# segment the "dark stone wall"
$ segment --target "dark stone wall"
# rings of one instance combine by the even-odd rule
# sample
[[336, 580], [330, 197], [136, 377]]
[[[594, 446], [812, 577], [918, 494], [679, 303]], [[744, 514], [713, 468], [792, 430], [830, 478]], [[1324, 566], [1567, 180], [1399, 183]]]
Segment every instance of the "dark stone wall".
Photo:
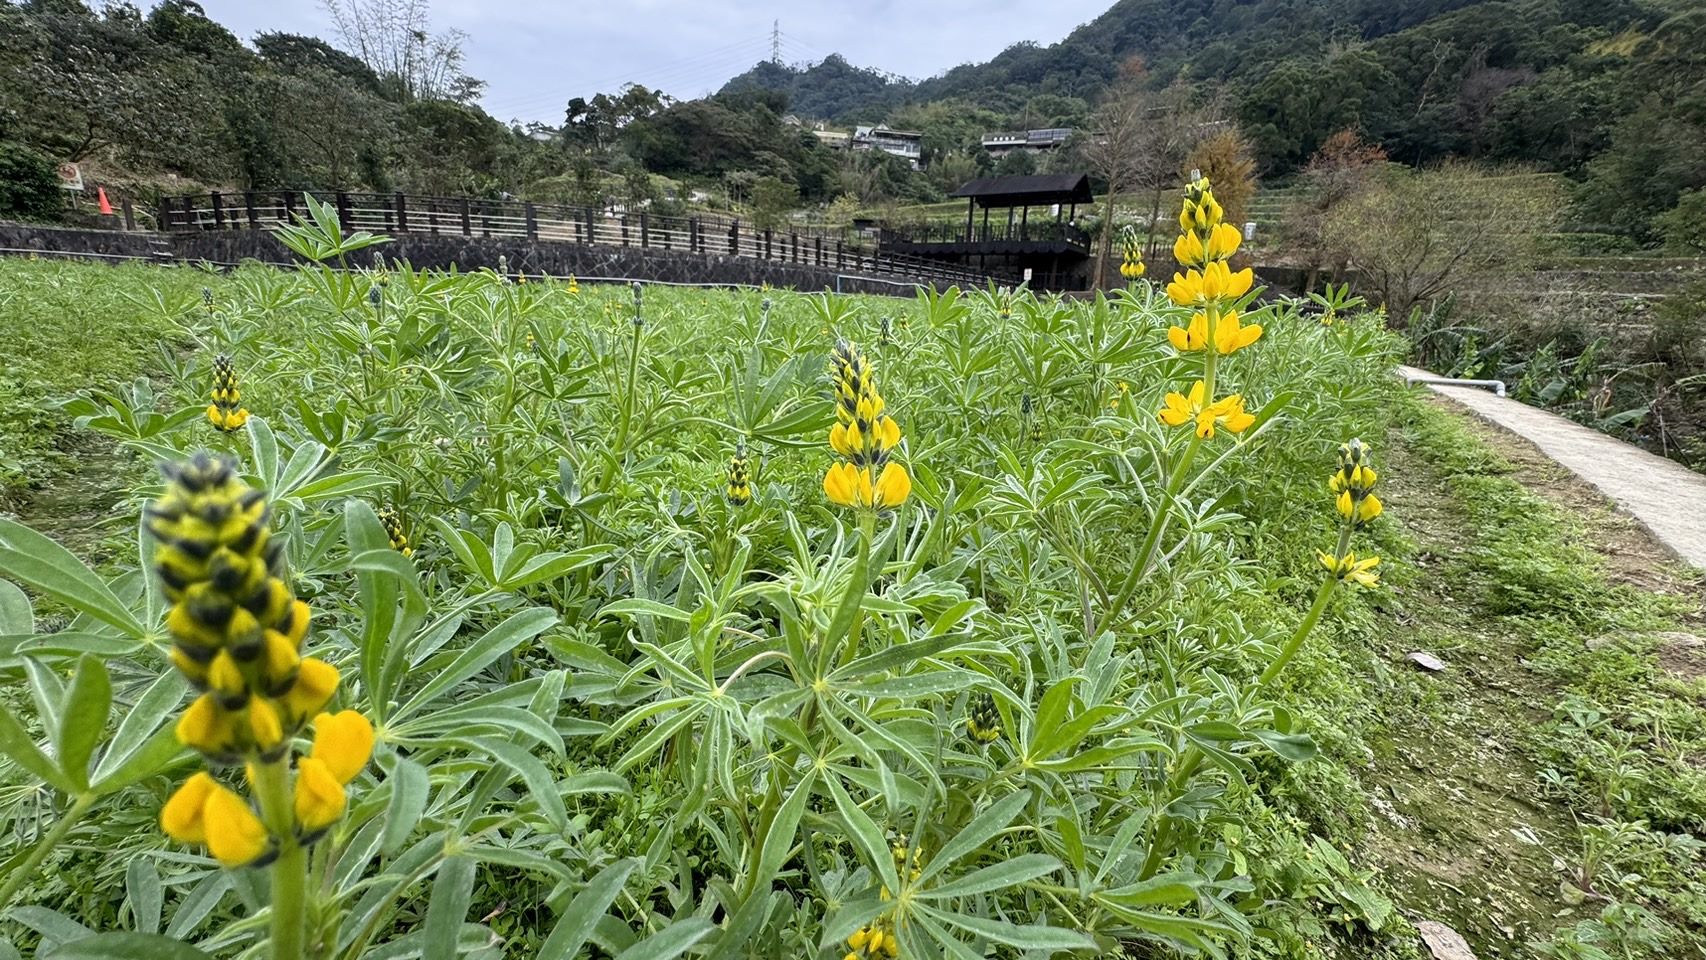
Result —
[[163, 236], [144, 232], [123, 232], [112, 230], [84, 229], [0, 221], [0, 253], [18, 255], [30, 252], [71, 254], [98, 259], [170, 259], [171, 251]]
[[[389, 259], [406, 260], [416, 268], [472, 270], [497, 267], [499, 256], [506, 258], [510, 271], [532, 275], [573, 276], [586, 281], [634, 279], [659, 283], [767, 285], [804, 291], [839, 290], [844, 293], [865, 293], [911, 297], [917, 283], [903, 276], [885, 277], [856, 275], [852, 270], [838, 271], [830, 267], [650, 248], [599, 246], [555, 241], [530, 241], [520, 238], [490, 238], [410, 233], [397, 235], [393, 242], [352, 255], [352, 265], [366, 266], [375, 250]], [[233, 264], [248, 258], [278, 264], [294, 262], [294, 254], [267, 231], [205, 231], [170, 235], [174, 254], [181, 259]]]

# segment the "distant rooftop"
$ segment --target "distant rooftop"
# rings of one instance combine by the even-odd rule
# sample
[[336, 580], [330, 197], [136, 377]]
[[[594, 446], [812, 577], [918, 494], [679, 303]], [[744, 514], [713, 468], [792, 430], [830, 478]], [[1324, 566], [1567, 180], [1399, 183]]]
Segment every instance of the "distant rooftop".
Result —
[[984, 207], [1033, 206], [1060, 203], [1089, 203], [1094, 200], [1087, 173], [1061, 174], [998, 176], [975, 179], [961, 186], [951, 196], [969, 198]]

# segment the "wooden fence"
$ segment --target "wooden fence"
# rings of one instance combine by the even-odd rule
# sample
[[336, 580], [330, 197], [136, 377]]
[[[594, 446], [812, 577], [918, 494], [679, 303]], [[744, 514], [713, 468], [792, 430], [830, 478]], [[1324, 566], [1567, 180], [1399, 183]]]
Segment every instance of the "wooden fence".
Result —
[[[338, 192], [332, 197], [343, 229], [390, 234], [408, 233], [489, 238], [507, 238], [640, 248], [740, 257], [821, 267], [852, 275], [894, 276], [919, 281], [984, 287], [989, 281], [1016, 285], [1017, 278], [968, 270], [935, 260], [868, 250], [831, 231], [809, 229], [771, 230], [740, 219], [711, 216], [672, 217], [646, 213], [614, 213], [600, 209], [522, 201]], [[292, 191], [253, 191], [234, 194], [214, 193], [162, 198], [158, 216], [161, 231], [270, 230], [308, 212], [301, 193]]]

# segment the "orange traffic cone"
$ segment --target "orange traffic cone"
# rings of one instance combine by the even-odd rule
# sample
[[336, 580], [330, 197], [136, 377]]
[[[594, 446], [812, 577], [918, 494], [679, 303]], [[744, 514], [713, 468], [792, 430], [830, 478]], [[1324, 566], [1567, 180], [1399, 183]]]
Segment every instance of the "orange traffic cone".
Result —
[[114, 215], [114, 210], [105, 193], [104, 188], [97, 187], [99, 211], [100, 215]]

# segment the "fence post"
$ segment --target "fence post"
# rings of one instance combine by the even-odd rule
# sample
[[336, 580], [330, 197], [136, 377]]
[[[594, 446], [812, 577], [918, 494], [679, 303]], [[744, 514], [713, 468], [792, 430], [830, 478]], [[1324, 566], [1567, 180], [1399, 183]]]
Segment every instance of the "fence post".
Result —
[[595, 224], [594, 219], [595, 211], [590, 207], [584, 208], [585, 236], [583, 242], [590, 245], [596, 243]]
[[350, 198], [346, 192], [340, 190], [336, 195], [336, 207], [339, 223], [343, 230], [348, 231], [353, 229]]
[[464, 236], [472, 236], [471, 212], [469, 198], [462, 198], [460, 202], [460, 211], [462, 231]]
[[814, 239], [816, 263], [820, 267], [824, 265], [824, 251], [823, 238], [819, 236]]
[[729, 251], [731, 255], [739, 256], [739, 221], [737, 217], [731, 224], [729, 234]]
[[836, 268], [839, 270], [843, 268], [845, 255], [843, 241], [837, 239], [835, 246], [835, 254]]
[[524, 201], [524, 207], [527, 239], [532, 240], [538, 240], [538, 227], [535, 207], [532, 201]]
[[245, 211], [250, 230], [258, 228], [258, 215], [255, 202], [255, 195], [253, 191], [245, 191], [244, 196]]
[[396, 226], [397, 231], [401, 233], [409, 231], [405, 195], [401, 192], [395, 192], [394, 199]]
[[768, 260], [772, 259], [772, 229], [766, 228], [764, 232], [764, 259]]
[[697, 252], [700, 248], [699, 232], [700, 226], [699, 219], [694, 217], [689, 219], [689, 252]]
[[648, 216], [646, 212], [642, 211], [639, 216], [640, 224], [640, 246], [645, 249], [648, 245]]
[[128, 232], [136, 230], [134, 213], [132, 201], [128, 198], [121, 199], [121, 207], [124, 225], [124, 229]]
[[160, 200], [159, 209], [157, 216], [157, 224], [159, 231], [166, 232], [171, 229], [171, 203], [169, 197], [162, 196]]
[[283, 195], [283, 205], [286, 223], [294, 220], [294, 193], [287, 191]]
[[628, 246], [629, 232], [629, 218], [628, 214], [624, 213], [621, 219], [620, 235], [621, 241], [621, 245], [625, 247]]
[[210, 194], [211, 207], [216, 228], [223, 228], [224, 222], [221, 193], [213, 190]]

